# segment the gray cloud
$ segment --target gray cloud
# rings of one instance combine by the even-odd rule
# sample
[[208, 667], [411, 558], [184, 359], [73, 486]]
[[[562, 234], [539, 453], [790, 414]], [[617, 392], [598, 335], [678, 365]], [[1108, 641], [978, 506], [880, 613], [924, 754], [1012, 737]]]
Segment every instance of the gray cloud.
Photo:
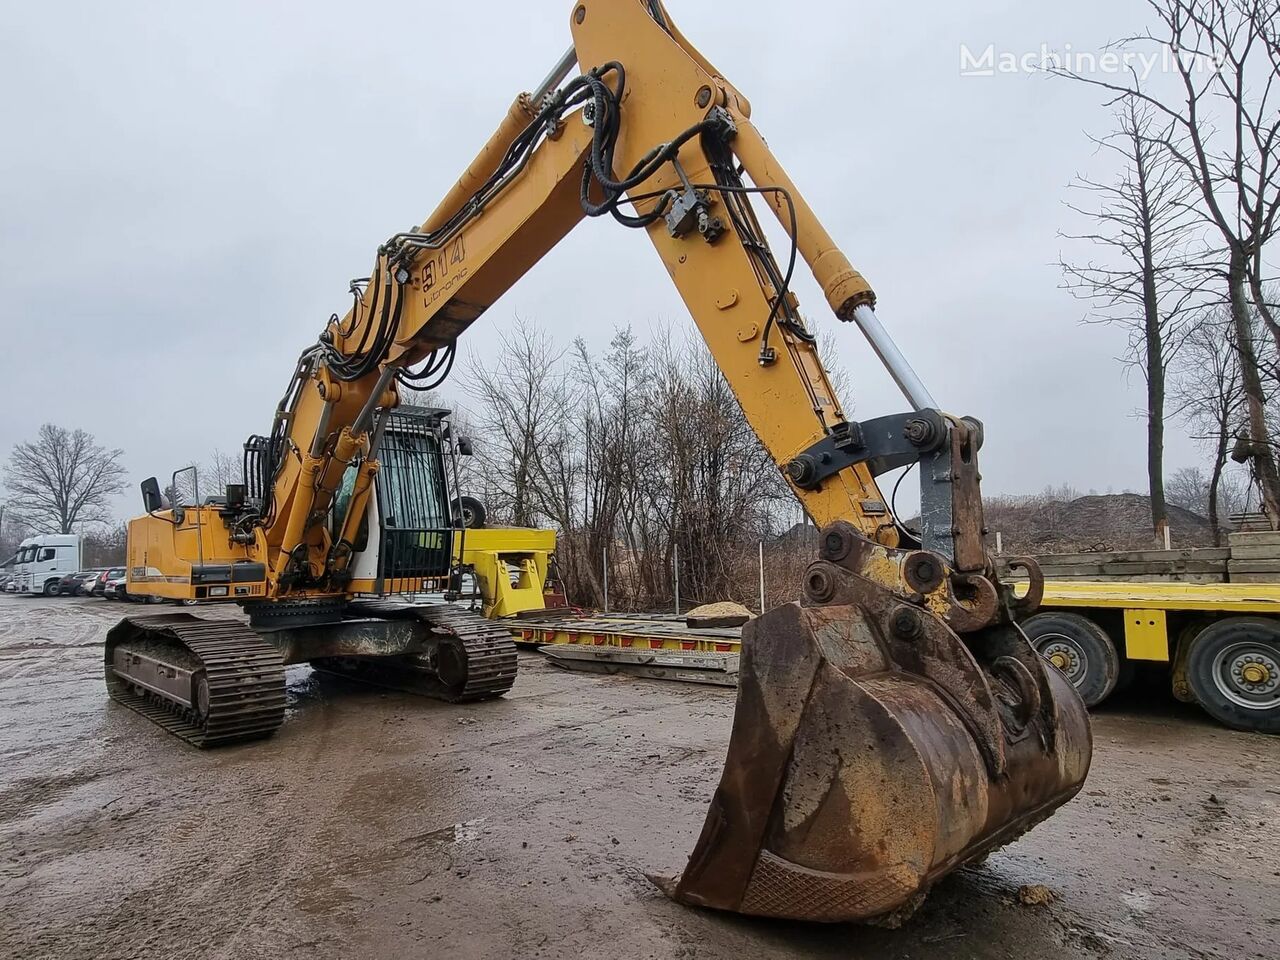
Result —
[[[1, 15], [4, 150], [0, 150], [0, 308], [3, 318], [1, 450], [31, 435], [45, 419], [85, 429], [126, 450], [132, 483], [265, 429], [296, 354], [346, 302], [346, 280], [366, 272], [377, 242], [428, 213], [494, 127], [515, 92], [533, 86], [568, 43], [569, 3], [510, 1], [465, 5], [377, 3], [359, 7], [322, 0], [308, 4], [63, 4], [57, 10], [10, 3]], [[1124, 349], [1120, 332], [1079, 325], [1081, 307], [1057, 287], [1063, 187], [1077, 170], [1099, 170], [1082, 130], [1105, 131], [1108, 117], [1091, 91], [1039, 77], [961, 78], [958, 46], [1035, 49], [1042, 41], [1094, 48], [1134, 27], [1140, 9], [1094, 0], [1068, 6], [982, 2], [935, 9], [831, 2], [739, 4], [728, 18], [723, 5], [670, 0], [681, 29], [752, 99], [755, 120], [827, 226], [881, 295], [881, 314], [936, 395], [957, 412], [979, 415], [989, 426], [984, 474], [990, 491], [1031, 491], [1061, 481], [1100, 489], [1144, 486], [1141, 381], [1127, 383], [1114, 357]], [[604, 345], [614, 324], [686, 320], [684, 309], [644, 238], [609, 223], [587, 223], [496, 305], [481, 324], [503, 330], [517, 311], [569, 337]], [[902, 403], [853, 328], [842, 327], [839, 361], [849, 370], [862, 417], [901, 408]], [[822, 325], [833, 325], [812, 282], [798, 285], [804, 308]], [[1197, 459], [1189, 441], [1172, 437], [1171, 466]], [[466, 346], [474, 354], [493, 340], [475, 331]], [[135, 486], [119, 510], [133, 513]]]

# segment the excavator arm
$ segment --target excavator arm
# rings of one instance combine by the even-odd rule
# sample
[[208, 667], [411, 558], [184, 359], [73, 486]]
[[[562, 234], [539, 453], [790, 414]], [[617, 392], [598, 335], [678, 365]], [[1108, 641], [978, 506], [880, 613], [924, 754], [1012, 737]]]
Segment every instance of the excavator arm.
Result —
[[[750, 121], [750, 104], [675, 29], [660, 4], [637, 2], [580, 3], [570, 19], [575, 44], [536, 93], [520, 95], [464, 175], [420, 228], [390, 237], [348, 314], [330, 322], [289, 418], [289, 458], [273, 482], [277, 509], [266, 529], [278, 574], [304, 582], [322, 580], [336, 557], [320, 522], [345, 468], [358, 455], [368, 464], [374, 412], [394, 404], [396, 386], [439, 373], [467, 328], [585, 216], [611, 215], [647, 232], [749, 421], [816, 525], [848, 521], [863, 535], [891, 547], [898, 544], [902, 531], [873, 476], [951, 445], [973, 447], [980, 443], [980, 427], [945, 418], [876, 319], [872, 289], [842, 254]], [[838, 318], [859, 324], [919, 414], [877, 424], [872, 436], [846, 419], [791, 288], [797, 255], [808, 265]], [[924, 516], [927, 543], [971, 573], [985, 569], [975, 471], [963, 475]], [[787, 256], [776, 258], [755, 215], [752, 198], [760, 199], [778, 218], [793, 244]], [[574, 62], [585, 72], [561, 87]]]
[[[658, 0], [583, 0], [570, 11], [573, 45], [535, 92], [519, 96], [469, 168], [425, 222], [384, 242], [367, 280], [353, 284], [353, 304], [301, 358], [268, 444], [270, 503], [260, 521], [271, 596], [342, 594], [354, 536], [377, 470], [381, 425], [403, 390], [434, 386], [449, 372], [458, 340], [490, 306], [585, 217], [606, 216], [647, 233], [752, 427], [823, 534], [800, 601], [763, 614], [744, 630], [738, 706], [725, 772], [687, 871], [662, 887], [684, 902], [752, 913], [829, 920], [865, 919], [909, 908], [937, 877], [1019, 834], [1079, 791], [1091, 756], [1087, 719], [1071, 686], [1036, 656], [1013, 620], [1037, 602], [1038, 570], [1025, 560], [1030, 588], [1021, 597], [996, 578], [984, 545], [977, 461], [982, 425], [941, 410], [877, 321], [872, 288], [841, 253], [753, 124], [748, 100], [681, 35]], [[859, 327], [902, 389], [910, 410], [860, 423], [846, 418], [791, 286], [800, 261], [808, 266], [836, 317]], [[878, 474], [920, 463], [922, 535], [907, 532], [876, 485]], [[359, 463], [354, 492], [340, 524], [326, 524], [341, 478]], [[778, 218], [790, 248], [775, 254], [755, 212], [762, 205]]]

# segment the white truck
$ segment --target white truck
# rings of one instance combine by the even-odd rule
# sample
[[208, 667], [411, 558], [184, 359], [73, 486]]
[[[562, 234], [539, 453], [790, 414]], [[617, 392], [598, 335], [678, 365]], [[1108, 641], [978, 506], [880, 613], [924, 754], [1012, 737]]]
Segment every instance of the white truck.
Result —
[[27, 538], [22, 541], [17, 556], [18, 592], [25, 594], [41, 594], [51, 597], [57, 590], [60, 579], [67, 574], [81, 570], [81, 537], [74, 534], [45, 534]]

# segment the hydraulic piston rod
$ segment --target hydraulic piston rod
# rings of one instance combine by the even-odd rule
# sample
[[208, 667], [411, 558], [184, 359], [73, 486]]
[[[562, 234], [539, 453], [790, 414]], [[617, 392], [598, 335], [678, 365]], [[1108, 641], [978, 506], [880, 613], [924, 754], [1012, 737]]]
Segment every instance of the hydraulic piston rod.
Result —
[[939, 409], [935, 400], [904, 356], [891, 336], [879, 320], [873, 308], [867, 305], [859, 305], [852, 311], [854, 320], [897, 385], [914, 409]]
[[547, 76], [539, 85], [531, 96], [532, 103], [536, 105], [541, 103], [544, 98], [559, 87], [562, 82], [566, 79], [578, 61], [576, 48], [571, 45], [558, 61]]

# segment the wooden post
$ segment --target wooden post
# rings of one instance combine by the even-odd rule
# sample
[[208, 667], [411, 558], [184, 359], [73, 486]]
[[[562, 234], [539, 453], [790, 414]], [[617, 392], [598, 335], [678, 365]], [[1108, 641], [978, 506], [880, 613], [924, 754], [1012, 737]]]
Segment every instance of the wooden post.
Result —
[[680, 615], [680, 586], [679, 573], [678, 550], [678, 542], [673, 541], [673, 563], [674, 585], [674, 604], [676, 617]]
[[763, 542], [759, 542], [759, 585], [760, 607], [761, 614], [765, 613], [765, 586], [763, 556]]

